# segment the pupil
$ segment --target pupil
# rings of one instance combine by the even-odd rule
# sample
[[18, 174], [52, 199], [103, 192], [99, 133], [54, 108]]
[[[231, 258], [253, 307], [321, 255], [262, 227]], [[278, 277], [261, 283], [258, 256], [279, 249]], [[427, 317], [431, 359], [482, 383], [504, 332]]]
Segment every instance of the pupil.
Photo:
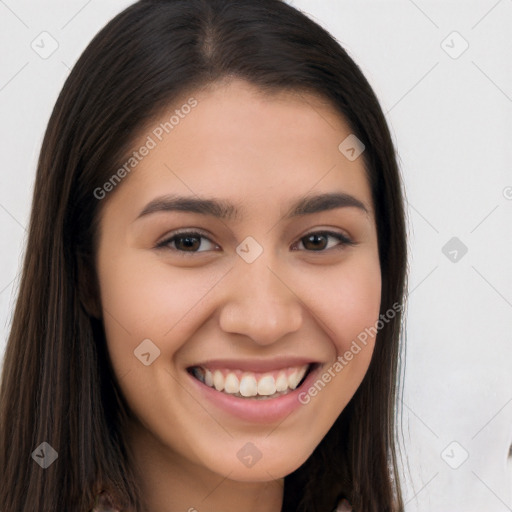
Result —
[[[326, 239], [325, 235], [311, 234], [313, 235], [309, 235], [306, 239], [305, 247], [308, 248], [307, 246], [311, 241], [313, 245], [312, 249], [321, 249], [325, 247], [325, 243]], [[320, 248], [318, 244], [318, 243], [320, 242]]]
[[[197, 237], [185, 236], [183, 236], [178, 239], [178, 245], [180, 245], [184, 248], [192, 249], [196, 249], [198, 248], [200, 244], [198, 244], [199, 238]], [[181, 245], [179, 241], [182, 241]]]

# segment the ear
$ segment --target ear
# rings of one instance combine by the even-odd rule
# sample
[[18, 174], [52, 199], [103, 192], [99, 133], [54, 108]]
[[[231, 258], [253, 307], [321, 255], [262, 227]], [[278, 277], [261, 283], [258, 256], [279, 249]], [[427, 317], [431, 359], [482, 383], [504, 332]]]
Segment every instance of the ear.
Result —
[[99, 293], [99, 288], [96, 274], [93, 269], [90, 259], [80, 255], [78, 257], [78, 278], [79, 296], [82, 306], [88, 315], [101, 320], [102, 315], [102, 311]]

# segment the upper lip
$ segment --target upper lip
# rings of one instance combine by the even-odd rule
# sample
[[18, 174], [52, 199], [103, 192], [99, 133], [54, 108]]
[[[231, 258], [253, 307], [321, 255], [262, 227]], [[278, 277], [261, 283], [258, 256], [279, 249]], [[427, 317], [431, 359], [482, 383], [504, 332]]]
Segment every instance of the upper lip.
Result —
[[214, 359], [191, 365], [191, 367], [195, 367], [199, 366], [210, 369], [239, 369], [243, 371], [256, 372], [268, 372], [289, 367], [299, 367], [308, 364], [314, 364], [318, 361], [310, 358], [297, 357], [277, 356], [271, 359]]

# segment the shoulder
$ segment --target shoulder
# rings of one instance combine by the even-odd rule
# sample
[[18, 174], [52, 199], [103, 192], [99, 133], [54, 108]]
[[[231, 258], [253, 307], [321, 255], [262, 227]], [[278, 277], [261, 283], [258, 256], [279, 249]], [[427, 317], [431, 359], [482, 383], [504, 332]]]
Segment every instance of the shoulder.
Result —
[[346, 499], [342, 499], [338, 504], [337, 508], [336, 508], [335, 512], [352, 512], [352, 508], [350, 504]]

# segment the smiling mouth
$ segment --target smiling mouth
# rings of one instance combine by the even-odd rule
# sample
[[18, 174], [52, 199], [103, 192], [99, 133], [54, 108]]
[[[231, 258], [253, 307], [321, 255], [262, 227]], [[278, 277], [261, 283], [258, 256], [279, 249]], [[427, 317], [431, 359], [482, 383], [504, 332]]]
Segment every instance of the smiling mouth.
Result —
[[244, 371], [237, 369], [210, 369], [200, 366], [195, 366], [187, 368], [188, 373], [207, 386], [225, 394], [240, 398], [263, 400], [273, 399], [290, 393], [299, 388], [312, 370], [317, 367], [318, 363], [310, 363], [304, 365], [284, 368], [264, 373]]

